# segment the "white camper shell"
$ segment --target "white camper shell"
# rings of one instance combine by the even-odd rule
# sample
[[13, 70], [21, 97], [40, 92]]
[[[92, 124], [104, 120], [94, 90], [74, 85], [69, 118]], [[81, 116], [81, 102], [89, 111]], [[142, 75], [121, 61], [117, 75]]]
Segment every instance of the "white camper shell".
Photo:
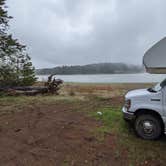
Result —
[[143, 59], [143, 63], [145, 67], [147, 72], [149, 73], [158, 74], [166, 74], [166, 37], [164, 38], [157, 43], [146, 52]]

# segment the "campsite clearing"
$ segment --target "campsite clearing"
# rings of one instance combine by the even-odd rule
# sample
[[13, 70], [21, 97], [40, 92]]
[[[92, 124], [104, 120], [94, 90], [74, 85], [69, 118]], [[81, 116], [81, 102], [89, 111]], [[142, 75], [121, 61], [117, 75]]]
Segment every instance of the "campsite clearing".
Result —
[[166, 156], [164, 154], [166, 147], [166, 140], [165, 136], [157, 141], [146, 141], [136, 137], [133, 130], [122, 118], [121, 108], [124, 102], [123, 95], [129, 90], [138, 88], [149, 87], [149, 84], [65, 84], [59, 96], [39, 96], [29, 97], [25, 96], [13, 97], [0, 97], [0, 165], [10, 165], [14, 166], [18, 165], [29, 166], [46, 166], [44, 165], [53, 166], [82, 166], [86, 165], [91, 166], [118, 166], [122, 165], [130, 166], [134, 165], [149, 166], [165, 165], [166, 161]]

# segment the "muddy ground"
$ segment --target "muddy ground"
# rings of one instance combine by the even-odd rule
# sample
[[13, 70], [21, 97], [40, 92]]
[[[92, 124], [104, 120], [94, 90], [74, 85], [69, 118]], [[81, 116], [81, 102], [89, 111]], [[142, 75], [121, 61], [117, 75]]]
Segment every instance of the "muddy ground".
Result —
[[82, 113], [73, 111], [71, 105], [66, 106], [63, 104], [50, 105], [52, 106], [45, 105], [41, 105], [33, 108], [29, 110], [25, 110], [21, 112], [0, 116], [0, 165], [5, 166], [56, 166], [66, 165], [77, 166], [92, 165], [96, 166], [113, 165], [127, 165], [126, 156], [122, 156], [121, 160], [116, 159], [114, 154], [115, 142], [113, 135], [107, 135], [105, 140], [103, 142], [99, 142], [94, 136], [92, 132], [94, 130], [102, 124]]
[[[116, 146], [116, 135], [113, 133], [105, 133], [104, 140], [99, 140], [94, 134], [95, 130], [103, 125], [101, 121], [98, 121], [94, 118], [89, 116], [88, 111], [95, 111], [101, 107], [117, 106], [121, 107], [123, 102], [123, 95], [116, 96], [111, 94], [109, 98], [109, 92], [107, 92], [106, 98], [99, 98], [91, 93], [86, 96], [81, 96], [72, 97], [77, 94], [70, 94], [69, 98], [74, 98], [72, 101], [64, 99], [52, 101], [53, 96], [45, 97], [36, 97], [32, 98], [20, 97], [14, 100], [10, 98], [0, 100], [0, 110], [3, 112], [0, 115], [0, 166], [74, 166], [125, 166], [129, 165], [128, 158], [128, 153], [126, 149], [122, 149], [117, 155]], [[125, 88], [123, 92], [130, 88]], [[67, 85], [67, 89], [71, 89]], [[75, 99], [80, 97], [80, 100]], [[85, 89], [81, 91], [84, 93]]]

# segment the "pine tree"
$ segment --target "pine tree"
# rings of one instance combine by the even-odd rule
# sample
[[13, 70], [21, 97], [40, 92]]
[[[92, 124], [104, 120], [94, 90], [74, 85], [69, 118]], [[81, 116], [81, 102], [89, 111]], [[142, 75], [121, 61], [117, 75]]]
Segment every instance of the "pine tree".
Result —
[[13, 39], [12, 35], [8, 33], [9, 24], [8, 26], [9, 20], [13, 17], [8, 16], [8, 14], [6, 10], [5, 1], [7, 0], [0, 0], [0, 86], [18, 86], [31, 85], [36, 81], [35, 74], [35, 70], [32, 64], [30, 57], [27, 55], [26, 50], [26, 46], [23, 45], [19, 43], [17, 39]]

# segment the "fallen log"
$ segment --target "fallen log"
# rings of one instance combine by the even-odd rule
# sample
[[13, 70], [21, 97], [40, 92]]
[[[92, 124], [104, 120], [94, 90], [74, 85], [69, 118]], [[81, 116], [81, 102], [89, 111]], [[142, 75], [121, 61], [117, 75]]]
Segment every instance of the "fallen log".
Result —
[[9, 88], [0, 88], [0, 92], [2, 92], [6, 94], [7, 95], [13, 96], [22, 95], [28, 95], [32, 96], [34, 95], [48, 93], [48, 88], [46, 87], [16, 87], [12, 88], [13, 87]]
[[55, 77], [52, 81], [52, 79], [54, 75], [52, 75], [48, 77], [48, 81], [45, 84], [45, 86], [38, 86], [40, 87], [34, 86], [26, 86], [10, 87], [0, 87], [0, 92], [7, 94], [5, 95], [10, 95], [14, 96], [19, 95], [28, 95], [32, 96], [34, 95], [41, 94], [50, 93], [58, 95], [58, 90], [60, 89], [60, 85], [64, 82], [63, 81], [59, 79], [55, 79]]

